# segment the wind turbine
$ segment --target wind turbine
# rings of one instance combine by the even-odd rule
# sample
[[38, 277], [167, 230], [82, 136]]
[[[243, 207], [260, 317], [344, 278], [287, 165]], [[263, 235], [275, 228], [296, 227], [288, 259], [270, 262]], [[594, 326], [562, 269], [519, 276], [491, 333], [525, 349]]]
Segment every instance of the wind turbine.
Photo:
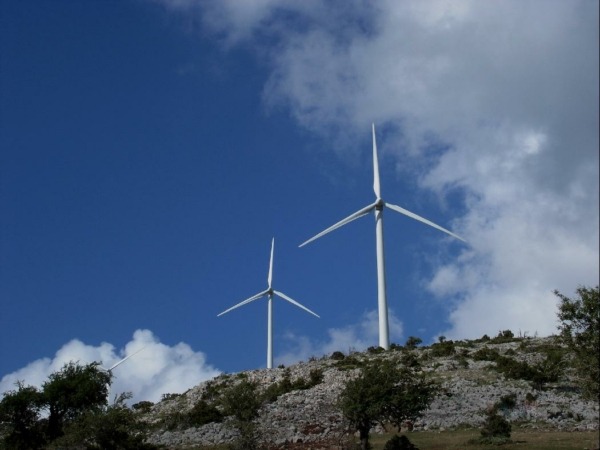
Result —
[[317, 314], [281, 292], [273, 289], [272, 286], [273, 259], [274, 251], [274, 237], [272, 241], [268, 277], [268, 288], [265, 290], [249, 298], [218, 314], [218, 317], [223, 315], [237, 308], [266, 296], [268, 300], [268, 320], [267, 365], [268, 369], [272, 368], [273, 362], [273, 337], [272, 333], [273, 327], [273, 306], [272, 304], [273, 296], [276, 295], [294, 305], [319, 318]]
[[381, 195], [379, 169], [376, 142], [375, 127], [372, 123], [373, 149], [373, 158], [374, 180], [373, 188], [376, 199], [374, 203], [372, 203], [347, 217], [302, 243], [299, 248], [350, 222], [363, 216], [373, 211], [375, 215], [376, 231], [377, 281], [378, 279], [378, 305], [379, 327], [379, 346], [385, 349], [389, 349], [389, 336], [388, 313], [386, 293], [384, 249], [383, 224], [383, 209], [386, 207], [419, 221], [448, 234], [464, 242], [464, 239], [444, 228], [426, 219], [399, 206], [384, 202]]
[[[98, 366], [100, 370], [101, 370], [107, 373], [110, 377], [112, 380], [113, 375], [112, 371], [127, 360], [140, 352], [145, 349], [145, 346], [135, 352], [127, 356], [111, 366], [110, 368], [105, 368], [101, 366]], [[109, 382], [107, 391], [110, 391], [110, 388], [111, 383]], [[110, 398], [110, 392], [106, 393]]]

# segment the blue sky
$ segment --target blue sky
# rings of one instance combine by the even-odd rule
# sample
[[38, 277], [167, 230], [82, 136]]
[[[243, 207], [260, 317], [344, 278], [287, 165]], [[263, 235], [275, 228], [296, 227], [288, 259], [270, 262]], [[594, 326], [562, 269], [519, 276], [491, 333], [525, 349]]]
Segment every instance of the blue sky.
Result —
[[385, 218], [388, 300], [392, 314], [392, 341], [402, 343], [413, 334], [428, 343], [442, 334], [455, 339], [477, 337], [504, 329], [546, 335], [556, 330], [554, 288], [572, 294], [578, 285], [598, 284], [598, 5], [596, 1], [416, 2], [327, 2], [144, 0], [70, 2], [0, 2], [0, 302], [0, 391], [11, 389], [18, 378], [35, 385], [68, 360], [101, 360], [107, 366], [144, 345], [148, 348], [118, 368], [115, 390], [132, 390], [137, 400], [160, 398], [161, 393], [182, 391], [216, 374], [266, 366], [266, 301], [258, 301], [217, 319], [217, 313], [266, 288], [271, 238], [275, 237], [274, 287], [321, 315], [319, 320], [280, 300], [275, 303], [275, 364], [377, 344], [375, 237], [373, 216], [367, 216], [303, 248], [298, 244], [372, 201], [371, 123], [376, 123], [383, 197], [466, 237], [468, 246], [388, 209]]

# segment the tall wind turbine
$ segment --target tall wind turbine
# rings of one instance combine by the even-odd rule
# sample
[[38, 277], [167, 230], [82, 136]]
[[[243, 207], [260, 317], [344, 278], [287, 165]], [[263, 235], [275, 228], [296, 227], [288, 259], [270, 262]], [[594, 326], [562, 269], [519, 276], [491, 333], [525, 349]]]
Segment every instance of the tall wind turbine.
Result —
[[273, 307], [272, 302], [274, 294], [275, 295], [319, 318], [317, 314], [281, 292], [277, 291], [272, 288], [273, 257], [274, 253], [274, 237], [272, 241], [268, 277], [268, 288], [265, 290], [249, 298], [218, 314], [218, 317], [223, 315], [237, 308], [266, 296], [268, 300], [268, 321], [267, 364], [267, 368], [272, 368], [273, 364], [273, 337], [272, 333], [273, 327]]
[[383, 224], [383, 209], [386, 207], [426, 224], [450, 235], [462, 241], [465, 240], [446, 229], [426, 219], [399, 206], [384, 202], [381, 197], [380, 180], [376, 141], [374, 124], [372, 125], [373, 145], [373, 158], [374, 180], [373, 187], [376, 199], [374, 203], [370, 204], [304, 242], [299, 247], [303, 246], [344, 225], [373, 211], [375, 216], [376, 230], [376, 245], [377, 267], [378, 293], [379, 337], [379, 346], [385, 349], [389, 349], [389, 336], [388, 313], [386, 293], [384, 249]]

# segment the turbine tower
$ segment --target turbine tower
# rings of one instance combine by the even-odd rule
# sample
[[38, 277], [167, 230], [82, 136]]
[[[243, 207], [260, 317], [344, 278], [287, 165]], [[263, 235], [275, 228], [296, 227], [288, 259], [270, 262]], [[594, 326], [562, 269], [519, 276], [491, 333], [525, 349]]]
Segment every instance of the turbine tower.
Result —
[[267, 351], [267, 368], [271, 369], [273, 365], [273, 307], [272, 303], [274, 294], [294, 305], [319, 318], [317, 314], [281, 292], [273, 289], [272, 286], [273, 261], [274, 249], [274, 237], [272, 241], [268, 277], [268, 288], [265, 290], [249, 298], [218, 314], [218, 317], [223, 315], [237, 308], [252, 302], [266, 296], [268, 301]]
[[346, 224], [367, 214], [373, 211], [375, 216], [376, 230], [376, 249], [377, 265], [378, 299], [379, 333], [379, 346], [385, 349], [389, 349], [389, 336], [388, 313], [386, 294], [385, 267], [384, 252], [383, 221], [383, 209], [386, 207], [426, 224], [450, 235], [464, 242], [464, 239], [444, 228], [426, 219], [399, 206], [384, 202], [381, 196], [379, 168], [374, 124], [372, 125], [373, 147], [373, 158], [374, 180], [373, 188], [376, 198], [375, 202], [365, 207], [333, 225], [304, 242], [299, 247], [303, 246]]

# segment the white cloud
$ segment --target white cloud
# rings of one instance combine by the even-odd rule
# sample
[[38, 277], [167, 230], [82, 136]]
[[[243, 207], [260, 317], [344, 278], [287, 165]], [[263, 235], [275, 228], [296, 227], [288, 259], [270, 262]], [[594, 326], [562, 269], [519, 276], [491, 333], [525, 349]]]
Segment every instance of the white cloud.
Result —
[[264, 88], [264, 101], [269, 108], [284, 108], [302, 126], [333, 141], [337, 153], [355, 152], [357, 143], [367, 142], [369, 123], [377, 123], [382, 151], [397, 156], [399, 171], [439, 195], [441, 206], [455, 193], [462, 193], [463, 213], [455, 218], [454, 229], [468, 239], [469, 247], [451, 263], [441, 263], [425, 283], [432, 293], [448, 300], [450, 328], [443, 333], [451, 337], [467, 337], [509, 326], [543, 334], [555, 332], [553, 288], [570, 295], [579, 284], [598, 285], [599, 262], [598, 161], [599, 83], [598, 2], [550, 0], [538, 1], [407, 1], [385, 0], [375, 3], [345, 2], [342, 9], [337, 2], [246, 2], [242, 8], [237, 2], [202, 2], [197, 11], [230, 46], [239, 43], [255, 48], [272, 70]]
[[[327, 339], [323, 341], [315, 341], [305, 336], [299, 336], [290, 332], [285, 335], [284, 346], [288, 348], [281, 354], [275, 357], [276, 365], [282, 364], [289, 365], [302, 361], [306, 361], [311, 357], [320, 357], [324, 355], [329, 355], [335, 351], [340, 351], [346, 353], [350, 351], [363, 351], [378, 341], [378, 312], [374, 310], [364, 313], [359, 322], [340, 328], [332, 328], [327, 331]], [[403, 327], [402, 323], [390, 308], [388, 316], [390, 337], [391, 342], [397, 342], [403, 336]]]
[[111, 400], [117, 394], [130, 391], [133, 395], [132, 402], [147, 400], [155, 402], [160, 400], [164, 393], [181, 393], [203, 381], [217, 376], [220, 372], [206, 362], [206, 356], [201, 352], [195, 352], [188, 344], [179, 343], [171, 347], [164, 344], [149, 330], [137, 330], [122, 350], [117, 351], [112, 344], [103, 343], [98, 346], [88, 345], [76, 339], [72, 340], [59, 349], [53, 358], [45, 358], [34, 361], [23, 368], [4, 376], [0, 381], [0, 393], [15, 389], [15, 382], [22, 381], [27, 385], [40, 387], [50, 374], [59, 370], [70, 361], [86, 364], [95, 361], [100, 362], [102, 367], [109, 368], [123, 358], [143, 348], [144, 349], [114, 369], [113, 373], [114, 377], [111, 389]]

